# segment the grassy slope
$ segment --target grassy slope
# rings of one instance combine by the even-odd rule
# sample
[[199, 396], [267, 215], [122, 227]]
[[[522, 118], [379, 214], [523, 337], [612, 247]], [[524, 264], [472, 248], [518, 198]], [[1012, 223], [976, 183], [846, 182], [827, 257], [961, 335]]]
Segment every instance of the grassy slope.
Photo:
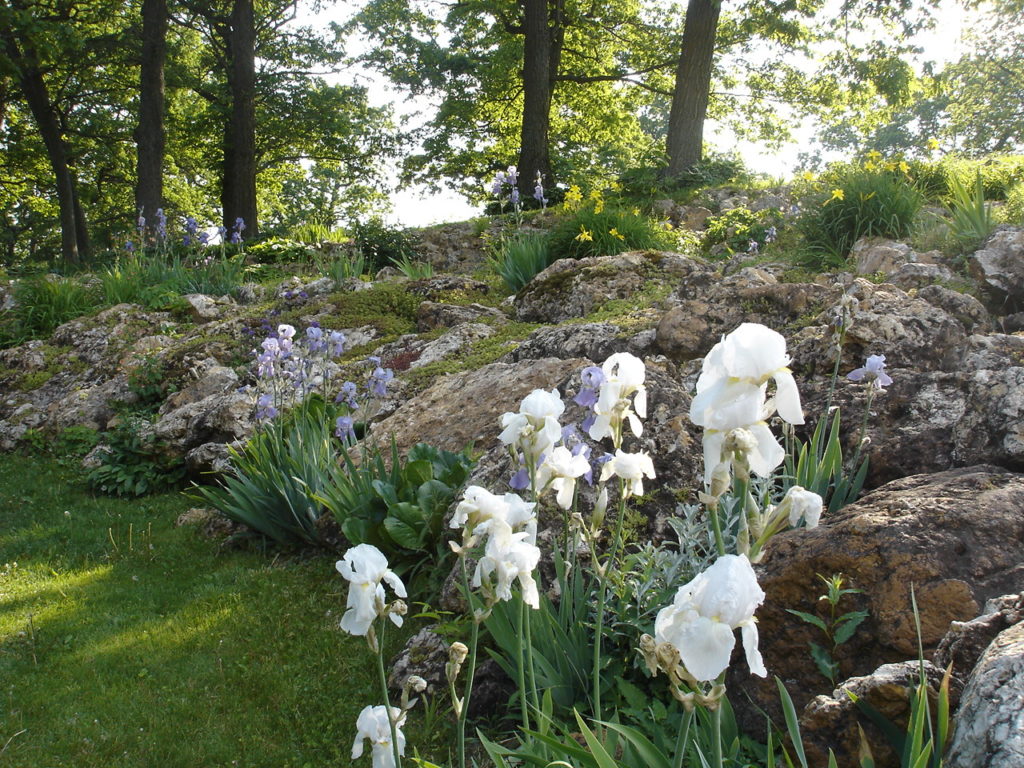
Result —
[[[346, 636], [337, 628], [346, 590], [329, 556], [287, 560], [253, 552], [224, 551], [189, 527], [175, 528], [172, 522], [190, 503], [177, 493], [131, 501], [89, 496], [70, 472], [48, 461], [0, 454], [0, 764], [6, 766], [162, 766], [265, 766], [348, 765], [358, 710], [377, 699], [373, 661], [363, 640]], [[424, 744], [412, 728], [409, 744]]]

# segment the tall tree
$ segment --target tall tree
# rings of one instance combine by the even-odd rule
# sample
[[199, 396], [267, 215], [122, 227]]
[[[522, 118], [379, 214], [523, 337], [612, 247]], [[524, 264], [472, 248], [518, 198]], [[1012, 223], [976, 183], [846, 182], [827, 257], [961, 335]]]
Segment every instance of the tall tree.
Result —
[[257, 236], [259, 230], [256, 189], [256, 26], [253, 0], [233, 0], [227, 25], [221, 27], [226, 39], [224, 47], [227, 53], [227, 81], [230, 94], [230, 111], [224, 134], [224, 168], [221, 197], [224, 226], [230, 229], [239, 218], [245, 223], [244, 238]]
[[703, 130], [708, 106], [718, 25], [721, 11], [721, 0], [689, 0], [685, 20], [681, 51], [677, 65], [666, 142], [668, 161], [666, 172], [669, 177], [677, 176], [698, 163], [701, 159], [703, 148]]
[[[45, 28], [32, 9], [18, 1], [0, 6], [0, 41], [3, 47], [3, 65], [8, 75], [14, 79], [34, 118], [54, 176], [58, 201], [63, 257], [70, 263], [75, 263], [89, 254], [89, 237], [84, 213], [80, 201], [63, 129], [43, 73], [43, 65], [34, 36]], [[65, 21], [59, 17], [44, 19], [49, 23]]]
[[167, 0], [142, 0], [142, 28], [139, 88], [139, 117], [135, 136], [137, 148], [137, 179], [135, 189], [135, 207], [152, 221], [156, 210], [163, 207], [164, 156], [166, 145], [165, 112], [165, 68], [167, 52], [168, 12]]

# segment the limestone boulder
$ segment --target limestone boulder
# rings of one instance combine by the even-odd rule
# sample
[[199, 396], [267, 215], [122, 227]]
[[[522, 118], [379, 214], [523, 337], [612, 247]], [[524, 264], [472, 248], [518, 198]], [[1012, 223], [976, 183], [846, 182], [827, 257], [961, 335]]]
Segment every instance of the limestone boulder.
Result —
[[917, 254], [907, 243], [879, 238], [862, 238], [855, 243], [850, 251], [856, 275], [872, 275], [879, 274], [889, 277], [909, 264], [934, 265], [941, 259], [941, 252], [935, 251]]
[[934, 663], [942, 669], [951, 664], [954, 673], [962, 678], [967, 679], [990, 644], [999, 633], [1024, 620], [1024, 594], [997, 596], [986, 603], [983, 614], [967, 622], [952, 622], [947, 633], [940, 643], [933, 658]]
[[990, 310], [1000, 316], [1024, 310], [1024, 229], [1008, 227], [999, 230], [990, 237], [983, 247], [968, 258], [969, 272], [981, 283]]
[[465, 323], [477, 323], [485, 320], [495, 324], [504, 324], [509, 320], [504, 313], [493, 307], [489, 307], [476, 303], [465, 305], [458, 305], [429, 301], [423, 301], [417, 309], [417, 327], [420, 332], [424, 332], [441, 327], [449, 328]]
[[[832, 517], [825, 516], [817, 529], [788, 531], [774, 538], [759, 569], [759, 580], [767, 599], [757, 615], [767, 670], [787, 682], [798, 709], [828, 685], [808, 657], [808, 642], [821, 640], [820, 630], [795, 619], [786, 609], [816, 613], [822, 588], [818, 575], [843, 574], [848, 585], [862, 592], [846, 596], [842, 610], [866, 610], [869, 616], [850, 641], [840, 646], [835, 657], [843, 677], [867, 674], [880, 665], [917, 657], [917, 641], [911, 599], [912, 587], [921, 618], [922, 643], [929, 658], [953, 621], [971, 621], [989, 598], [1015, 591], [1024, 578], [1024, 476], [991, 466], [976, 466], [894, 481], [870, 493]], [[742, 687], [755, 705], [777, 712], [777, 695], [773, 684], [735, 671], [734, 685]], [[760, 719], [748, 712], [751, 727], [760, 727]]]
[[183, 455], [191, 449], [206, 443], [228, 443], [248, 437], [253, 431], [253, 399], [250, 393], [236, 391], [213, 395], [164, 412], [155, 426], [155, 437], [167, 444], [169, 452]]
[[[858, 724], [862, 727], [877, 768], [899, 768], [901, 761], [889, 744], [884, 733], [863, 716], [849, 694], [853, 695], [878, 711], [902, 732], [906, 730], [910, 714], [910, 691], [919, 684], [922, 666], [917, 660], [882, 665], [870, 674], [849, 679], [840, 684], [830, 695], [819, 695], [810, 701], [800, 716], [800, 728], [809, 765], [822, 766], [827, 764], [830, 749], [834, 752], [839, 768], [860, 768], [858, 754], [860, 739]], [[929, 701], [934, 713], [944, 673], [943, 669], [925, 660], [923, 666], [928, 688]], [[950, 707], [955, 707], [959, 700], [963, 684], [959, 679], [951, 678], [949, 688]]]
[[445, 376], [424, 391], [405, 401], [389, 416], [373, 424], [372, 433], [387, 441], [393, 435], [399, 448], [404, 451], [419, 442], [426, 442], [439, 448], [458, 451], [471, 443], [481, 446], [490, 446], [500, 431], [500, 417], [504, 412], [517, 409], [519, 402], [533, 390], [563, 387], [573, 375], [591, 362], [582, 358], [564, 359], [547, 358], [516, 363], [494, 363], [475, 370]]
[[951, 768], [974, 768], [978, 766], [989, 768], [1016, 768], [1024, 764], [1024, 622], [1020, 622], [1004, 630], [993, 640], [978, 663], [965, 687], [959, 709], [956, 713], [952, 738], [945, 764]]
[[631, 335], [623, 332], [620, 326], [610, 323], [586, 323], [539, 328], [503, 358], [507, 362], [553, 357], [562, 359], [571, 358], [584, 358], [599, 362], [617, 352], [629, 352], [641, 358], [653, 350], [654, 332], [646, 331]]
[[709, 271], [702, 264], [680, 255], [662, 252], [629, 252], [616, 255], [578, 259], [560, 259], [539, 274], [519, 292], [515, 300], [515, 315], [521, 321], [556, 323], [585, 316], [609, 301], [628, 298], [654, 282], [677, 285], [695, 273]]

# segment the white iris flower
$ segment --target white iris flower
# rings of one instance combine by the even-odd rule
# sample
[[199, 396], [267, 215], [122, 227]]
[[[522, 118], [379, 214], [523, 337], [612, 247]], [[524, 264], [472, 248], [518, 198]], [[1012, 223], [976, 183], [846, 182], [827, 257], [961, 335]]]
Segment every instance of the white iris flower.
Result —
[[719, 558], [712, 566], [679, 589], [673, 604], [659, 611], [655, 624], [655, 638], [658, 643], [668, 642], [678, 650], [683, 664], [695, 679], [705, 682], [715, 680], [727, 667], [735, 644], [734, 629], [740, 628], [748, 665], [752, 673], [763, 677], [767, 675], [758, 646], [758, 635], [754, 615], [755, 610], [764, 602], [765, 595], [759, 586], [751, 564], [745, 555], [726, 555]]
[[[339, 623], [342, 629], [356, 636], [365, 636], [373, 623], [386, 609], [385, 592], [381, 581], [386, 582], [398, 597], [405, 598], [407, 594], [404, 584], [388, 567], [387, 558], [374, 546], [366, 543], [350, 548], [336, 564], [336, 568], [350, 584], [346, 611]], [[403, 616], [391, 611], [389, 615], [395, 626], [402, 626]]]
[[[371, 746], [372, 764], [373, 768], [395, 768], [395, 761], [391, 738], [391, 732], [386, 707], [382, 705], [364, 707], [357, 719], [357, 733], [352, 750], [351, 757], [354, 761], [363, 755], [364, 740], [369, 739]], [[396, 719], [396, 737], [399, 754], [404, 756], [405, 738], [400, 729], [404, 724], [405, 716], [398, 707], [392, 707], [392, 714]]]

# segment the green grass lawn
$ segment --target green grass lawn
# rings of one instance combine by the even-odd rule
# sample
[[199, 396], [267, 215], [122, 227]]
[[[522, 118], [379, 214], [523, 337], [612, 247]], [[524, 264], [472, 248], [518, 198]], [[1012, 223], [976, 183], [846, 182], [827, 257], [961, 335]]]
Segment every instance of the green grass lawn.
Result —
[[[362, 639], [349, 637], [337, 627], [348, 587], [334, 569], [335, 556], [297, 557], [225, 549], [189, 526], [174, 528], [175, 518], [192, 504], [176, 493], [129, 501], [91, 495], [73, 472], [51, 460], [0, 454], [0, 765], [13, 767], [224, 766], [348, 766], [357, 714], [364, 705], [379, 703], [373, 659]], [[417, 732], [418, 712], [410, 715], [409, 748], [442, 744], [447, 728], [433, 726], [429, 735]], [[391, 634], [388, 653], [395, 651], [397, 636]]]

